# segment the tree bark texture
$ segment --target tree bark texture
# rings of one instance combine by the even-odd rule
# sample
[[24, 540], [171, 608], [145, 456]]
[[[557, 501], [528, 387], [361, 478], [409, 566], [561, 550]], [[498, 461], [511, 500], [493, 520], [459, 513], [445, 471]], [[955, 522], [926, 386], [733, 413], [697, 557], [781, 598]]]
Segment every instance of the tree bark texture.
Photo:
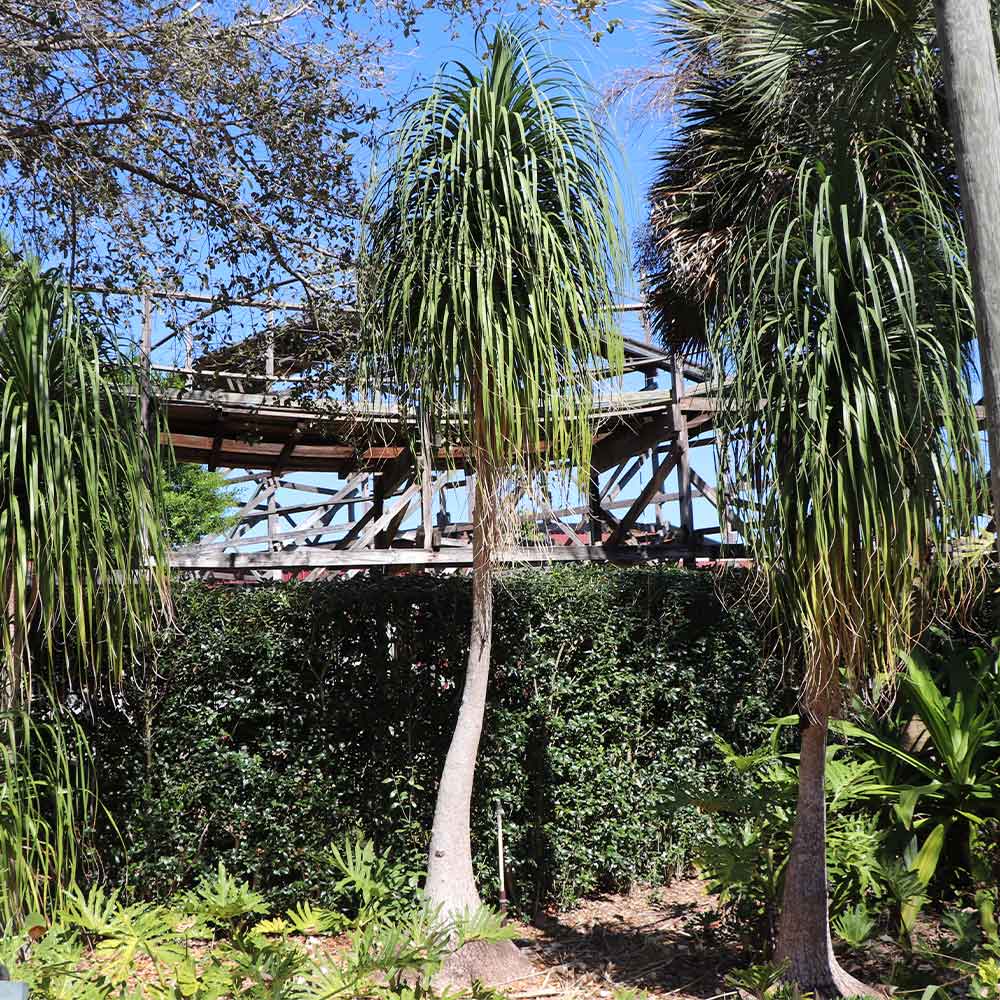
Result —
[[492, 554], [497, 526], [491, 474], [486, 466], [477, 468], [473, 521], [472, 621], [469, 653], [463, 692], [456, 725], [446, 758], [437, 795], [429, 854], [426, 894], [431, 904], [441, 907], [442, 916], [453, 917], [478, 908], [481, 904], [472, 869], [470, 818], [474, 775], [485, 710], [491, 651], [493, 609], [492, 584]]
[[810, 719], [802, 730], [798, 799], [794, 834], [785, 880], [783, 905], [779, 928], [776, 958], [789, 964], [787, 978], [820, 998], [872, 995], [874, 991], [844, 971], [834, 955], [830, 930], [826, 858], [825, 773], [828, 715], [817, 719]]
[[936, 0], [937, 31], [950, 107], [950, 127], [955, 144], [966, 239], [973, 286], [980, 356], [980, 367], [989, 444], [991, 492], [995, 519], [1000, 518], [1000, 87], [989, 0]]

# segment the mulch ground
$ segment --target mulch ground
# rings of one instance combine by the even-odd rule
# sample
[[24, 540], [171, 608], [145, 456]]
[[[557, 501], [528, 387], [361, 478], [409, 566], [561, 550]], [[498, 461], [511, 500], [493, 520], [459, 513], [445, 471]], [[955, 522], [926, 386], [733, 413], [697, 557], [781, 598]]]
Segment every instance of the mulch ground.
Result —
[[588, 900], [569, 912], [544, 914], [532, 925], [523, 925], [524, 940], [519, 942], [539, 969], [534, 985], [521, 981], [510, 992], [523, 1000], [546, 997], [608, 998], [623, 990], [642, 991], [656, 997], [711, 997], [727, 992], [722, 980], [726, 972], [741, 963], [741, 955], [720, 950], [717, 916], [700, 880], [682, 879], [655, 889], [636, 887], [628, 894], [609, 895]]
[[[736, 995], [724, 982], [726, 974], [753, 961], [722, 928], [713, 901], [698, 878], [685, 878], [664, 887], [635, 887], [629, 894], [609, 895], [585, 901], [571, 912], [546, 914], [531, 925], [520, 925], [524, 938], [517, 943], [528, 952], [538, 971], [531, 981], [522, 980], [505, 988], [513, 1000], [606, 1000], [627, 991], [680, 1000], [717, 1000]], [[892, 982], [919, 995], [928, 983], [944, 984], [948, 974], [930, 961], [903, 954], [893, 941], [876, 939], [859, 952], [840, 954], [841, 963], [860, 980], [883, 990]], [[931, 946], [938, 931], [930, 920], [918, 928], [918, 935]]]

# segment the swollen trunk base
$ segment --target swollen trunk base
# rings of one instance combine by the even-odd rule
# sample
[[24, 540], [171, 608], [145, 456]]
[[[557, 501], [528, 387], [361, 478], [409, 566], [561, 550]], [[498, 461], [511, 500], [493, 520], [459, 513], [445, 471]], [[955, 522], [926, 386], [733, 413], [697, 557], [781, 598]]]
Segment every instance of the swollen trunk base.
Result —
[[444, 987], [466, 987], [477, 981], [486, 986], [506, 986], [533, 975], [536, 971], [529, 960], [512, 941], [473, 941], [464, 945], [448, 957], [439, 973], [434, 977], [433, 986], [438, 989]]

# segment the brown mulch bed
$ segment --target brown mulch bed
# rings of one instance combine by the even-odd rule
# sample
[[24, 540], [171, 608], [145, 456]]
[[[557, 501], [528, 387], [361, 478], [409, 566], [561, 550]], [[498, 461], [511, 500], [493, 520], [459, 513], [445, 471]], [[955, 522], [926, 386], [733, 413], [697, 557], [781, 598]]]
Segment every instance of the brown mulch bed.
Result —
[[[524, 937], [517, 942], [529, 953], [538, 971], [535, 977], [508, 985], [505, 990], [515, 1000], [606, 1000], [625, 991], [648, 994], [652, 999], [670, 997], [679, 1000], [720, 1000], [735, 993], [723, 982], [727, 973], [754, 961], [722, 928], [714, 902], [698, 878], [684, 878], [662, 887], [634, 887], [630, 893], [603, 896], [585, 901], [572, 911], [546, 914], [531, 925], [519, 925]], [[884, 991], [887, 983], [919, 984], [916, 997], [928, 982], [943, 983], [942, 970], [926, 960], [905, 955], [890, 940], [876, 940], [858, 954], [837, 948], [843, 965], [863, 981]], [[926, 919], [918, 929], [918, 936], [930, 946], [937, 935], [936, 921]]]
[[711, 901], [699, 879], [681, 879], [664, 888], [635, 887], [629, 894], [607, 895], [588, 900], [569, 912], [546, 914], [523, 928], [524, 940], [520, 942], [538, 968], [537, 984], [517, 983], [510, 993], [521, 998], [550, 996], [608, 998], [622, 990], [643, 991], [655, 997], [708, 997], [724, 992], [723, 975], [741, 960], [738, 954], [727, 956], [717, 939], [718, 922]]

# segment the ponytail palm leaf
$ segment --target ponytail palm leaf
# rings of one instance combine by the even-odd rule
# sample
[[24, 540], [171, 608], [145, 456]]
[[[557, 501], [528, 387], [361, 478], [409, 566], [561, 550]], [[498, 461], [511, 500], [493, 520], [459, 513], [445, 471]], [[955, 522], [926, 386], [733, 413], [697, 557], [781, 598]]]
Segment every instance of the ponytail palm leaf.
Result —
[[3, 642], [8, 707], [26, 704], [30, 694], [30, 666], [34, 657], [49, 658], [61, 646], [77, 679], [85, 685], [101, 672], [119, 677], [138, 645], [148, 636], [169, 596], [156, 484], [159, 480], [156, 449], [151, 448], [139, 417], [139, 387], [123, 366], [111, 377], [101, 364], [97, 339], [82, 322], [70, 294], [55, 277], [23, 264], [7, 281], [0, 310], [0, 558], [6, 614]]
[[935, 613], [967, 600], [977, 575], [977, 563], [962, 551], [976, 531], [983, 477], [980, 443], [963, 354], [974, 328], [959, 225], [946, 198], [913, 152], [895, 151], [911, 163], [885, 185], [892, 193], [880, 200], [869, 193], [860, 161], [838, 177], [804, 165], [797, 177], [793, 197], [775, 207], [765, 231], [751, 232], [742, 246], [746, 269], [732, 276], [727, 311], [711, 332], [715, 358], [733, 377], [721, 428], [724, 482], [733, 503], [743, 503], [745, 534], [765, 577], [776, 616], [803, 657], [804, 703], [826, 715], [837, 703], [841, 672], [849, 684], [871, 694], [896, 668]]
[[627, 259], [606, 136], [587, 114], [582, 89], [572, 71], [550, 59], [541, 46], [502, 26], [489, 46], [489, 59], [480, 71], [458, 63], [438, 78], [428, 95], [409, 109], [395, 137], [394, 158], [374, 198], [364, 247], [363, 290], [366, 327], [364, 368], [368, 386], [390, 389], [405, 404], [420, 404], [429, 417], [448, 417], [450, 431], [498, 470], [535, 470], [542, 464], [589, 460], [590, 363], [599, 355], [621, 368], [623, 350], [611, 310], [615, 290], [623, 281]]

